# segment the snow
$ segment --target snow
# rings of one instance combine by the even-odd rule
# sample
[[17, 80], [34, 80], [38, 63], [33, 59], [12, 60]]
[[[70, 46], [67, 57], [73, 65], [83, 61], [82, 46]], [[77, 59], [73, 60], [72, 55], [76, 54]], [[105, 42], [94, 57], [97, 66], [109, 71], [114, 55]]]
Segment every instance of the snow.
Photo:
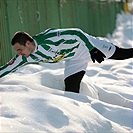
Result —
[[[111, 60], [107, 60], [100, 64], [96, 63], [94, 64], [92, 63], [88, 64], [86, 75], [84, 77], [81, 84], [81, 92], [78, 94], [64, 91], [63, 73], [64, 69], [64, 61], [56, 64], [30, 64], [25, 66], [21, 68], [15, 72], [4, 77], [0, 79], [0, 94], [1, 98], [0, 103], [0, 108], [1, 112], [0, 117], [0, 132], [21, 133], [27, 132], [34, 133], [129, 133], [133, 132], [132, 115], [132, 107], [133, 101], [132, 97], [133, 91], [132, 85], [133, 81], [132, 68], [132, 59], [129, 59], [121, 61]], [[133, 46], [133, 35], [132, 26], [133, 15], [122, 13], [117, 15], [116, 28], [111, 36], [109, 33], [105, 39], [114, 42], [117, 46], [128, 48]]]

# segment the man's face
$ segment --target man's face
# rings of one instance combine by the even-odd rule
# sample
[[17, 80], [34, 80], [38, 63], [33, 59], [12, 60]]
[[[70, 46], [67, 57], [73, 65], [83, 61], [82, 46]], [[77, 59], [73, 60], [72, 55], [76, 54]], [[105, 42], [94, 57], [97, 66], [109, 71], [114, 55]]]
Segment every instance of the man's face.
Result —
[[20, 43], [15, 43], [15, 45], [13, 47], [15, 51], [16, 51], [18, 55], [21, 55], [27, 57], [32, 53], [31, 45], [28, 43], [27, 42], [25, 46], [18, 44]]

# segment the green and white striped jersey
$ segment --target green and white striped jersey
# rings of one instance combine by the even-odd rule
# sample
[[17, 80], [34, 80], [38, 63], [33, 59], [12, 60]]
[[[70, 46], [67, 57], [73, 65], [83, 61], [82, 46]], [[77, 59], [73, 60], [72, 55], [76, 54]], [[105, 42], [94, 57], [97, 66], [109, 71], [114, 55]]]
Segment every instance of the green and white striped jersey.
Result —
[[29, 63], [36, 63], [40, 62], [51, 63], [59, 62], [61, 60], [68, 60], [74, 58], [78, 49], [81, 48], [80, 45], [83, 45], [87, 47], [88, 49], [88, 54], [94, 47], [90, 42], [86, 35], [82, 30], [75, 28], [70, 28], [68, 29], [48, 29], [45, 31], [41, 33], [34, 36], [33, 37], [34, 41], [36, 45], [36, 48], [34, 52], [30, 54], [31, 55], [27, 58], [23, 56], [16, 55], [10, 62], [5, 65], [1, 67], [0, 68], [0, 77], [2, 77], [9, 73], [14, 71], [19, 67], [25, 65]]

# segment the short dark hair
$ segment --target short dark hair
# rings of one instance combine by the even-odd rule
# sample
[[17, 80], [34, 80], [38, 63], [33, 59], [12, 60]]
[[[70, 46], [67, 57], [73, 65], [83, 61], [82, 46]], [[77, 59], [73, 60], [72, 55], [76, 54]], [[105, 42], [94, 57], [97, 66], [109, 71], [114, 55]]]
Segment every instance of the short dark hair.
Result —
[[28, 41], [33, 42], [33, 38], [27, 33], [25, 32], [19, 31], [15, 33], [12, 39], [11, 44], [14, 45], [16, 44], [14, 43], [19, 43], [20, 45], [24, 45], [25, 47], [26, 41]]

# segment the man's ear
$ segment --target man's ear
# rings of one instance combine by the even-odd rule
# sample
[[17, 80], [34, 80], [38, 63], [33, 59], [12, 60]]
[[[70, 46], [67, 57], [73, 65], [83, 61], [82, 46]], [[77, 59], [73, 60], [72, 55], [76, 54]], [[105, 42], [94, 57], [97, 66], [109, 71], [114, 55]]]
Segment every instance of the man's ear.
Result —
[[28, 40], [26, 41], [26, 45], [30, 45], [31, 42]]

